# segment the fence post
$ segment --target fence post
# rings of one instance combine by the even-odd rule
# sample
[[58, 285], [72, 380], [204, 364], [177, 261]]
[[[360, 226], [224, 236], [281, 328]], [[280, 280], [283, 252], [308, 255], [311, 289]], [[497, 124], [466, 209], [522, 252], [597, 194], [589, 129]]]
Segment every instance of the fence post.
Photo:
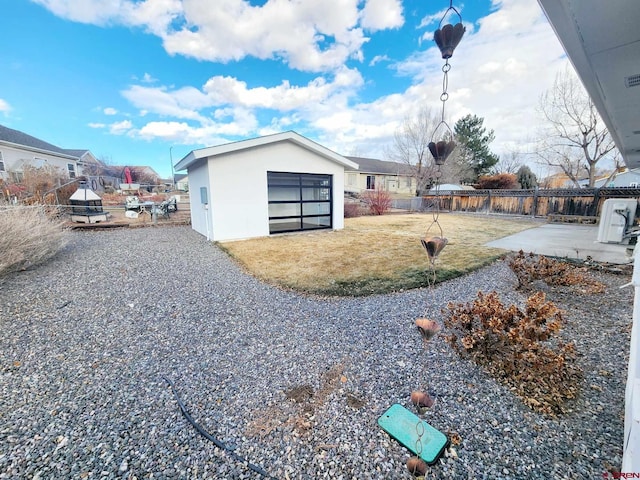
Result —
[[598, 210], [600, 199], [600, 189], [598, 186], [595, 190], [594, 195], [594, 199], [592, 205], [592, 212], [589, 213], [593, 216], [598, 216]]
[[536, 185], [534, 190], [533, 205], [532, 217], [535, 218], [537, 214], [538, 202], [538, 197], [539, 187]]

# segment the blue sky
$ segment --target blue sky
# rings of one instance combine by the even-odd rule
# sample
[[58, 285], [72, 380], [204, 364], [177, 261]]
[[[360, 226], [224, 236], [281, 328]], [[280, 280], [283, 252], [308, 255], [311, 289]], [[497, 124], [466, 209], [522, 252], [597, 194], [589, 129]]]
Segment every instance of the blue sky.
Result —
[[[385, 158], [399, 124], [421, 107], [440, 108], [443, 62], [432, 38], [449, 0], [45, 0], [13, 0], [3, 2], [3, 27], [0, 31], [0, 123], [67, 149], [88, 149], [97, 157], [118, 165], [151, 165], [160, 175], [169, 176], [171, 156], [175, 163], [193, 149], [292, 129], [342, 154]], [[535, 0], [469, 0], [455, 3], [468, 30], [450, 62], [448, 114], [452, 122], [469, 113], [482, 117], [497, 136], [491, 150], [501, 155], [532, 150], [540, 117], [535, 111], [541, 94], [551, 86], [556, 75], [566, 64], [565, 55]]]

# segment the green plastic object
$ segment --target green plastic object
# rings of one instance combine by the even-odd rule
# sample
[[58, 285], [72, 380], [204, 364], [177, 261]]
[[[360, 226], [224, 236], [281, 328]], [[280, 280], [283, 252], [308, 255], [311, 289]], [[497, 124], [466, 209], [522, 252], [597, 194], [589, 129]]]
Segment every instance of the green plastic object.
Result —
[[419, 456], [429, 465], [433, 465], [443, 453], [449, 442], [446, 436], [413, 413], [402, 406], [398, 404], [394, 404], [378, 419], [378, 423], [383, 430], [405, 447], [411, 451], [414, 455], [418, 455], [418, 432], [424, 427], [424, 432], [420, 437], [422, 449]]

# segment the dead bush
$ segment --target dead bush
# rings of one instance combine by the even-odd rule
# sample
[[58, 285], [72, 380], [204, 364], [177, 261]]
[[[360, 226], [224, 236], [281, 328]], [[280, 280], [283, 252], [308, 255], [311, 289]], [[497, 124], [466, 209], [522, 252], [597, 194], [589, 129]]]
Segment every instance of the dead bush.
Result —
[[560, 310], [551, 302], [546, 302], [544, 293], [538, 292], [529, 297], [524, 312], [514, 305], [506, 307], [501, 303], [496, 292], [485, 294], [479, 291], [477, 297], [471, 304], [449, 304], [445, 314], [446, 340], [460, 355], [469, 357], [487, 369], [491, 375], [509, 387], [532, 409], [548, 414], [556, 414], [564, 411], [563, 402], [576, 396], [583, 372], [575, 363], [575, 347], [573, 343], [563, 343], [554, 338], [562, 326], [563, 321]]
[[344, 207], [344, 218], [352, 218], [356, 217], [361, 216], [362, 212], [361, 211], [361, 207], [359, 203], [349, 202], [345, 202]]
[[526, 256], [522, 250], [508, 263], [510, 267], [515, 274], [518, 280], [518, 284], [517, 288], [523, 290], [528, 290], [533, 282], [537, 280], [543, 280], [547, 285], [560, 286], [573, 286], [578, 287], [579, 292], [590, 294], [603, 293], [606, 286], [589, 275], [585, 268], [570, 265], [564, 262], [554, 260], [544, 256], [537, 256], [531, 253]]
[[362, 199], [369, 209], [371, 214], [376, 215], [382, 215], [388, 211], [391, 207], [392, 201], [391, 195], [381, 187], [378, 187], [374, 190], [368, 190], [362, 194]]
[[49, 217], [43, 206], [8, 206], [0, 208], [0, 255], [0, 278], [8, 273], [27, 269], [31, 266], [42, 263], [52, 257], [66, 244], [67, 236], [60, 221]]

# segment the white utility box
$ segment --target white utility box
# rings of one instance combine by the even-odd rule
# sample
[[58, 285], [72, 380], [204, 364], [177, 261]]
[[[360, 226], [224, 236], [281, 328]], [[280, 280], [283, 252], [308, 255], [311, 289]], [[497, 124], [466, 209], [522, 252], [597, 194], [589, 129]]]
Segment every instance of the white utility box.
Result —
[[600, 217], [599, 227], [597, 241], [601, 243], [622, 243], [625, 238], [626, 231], [633, 225], [636, 213], [637, 203], [636, 199], [624, 199], [609, 199], [605, 200]]

